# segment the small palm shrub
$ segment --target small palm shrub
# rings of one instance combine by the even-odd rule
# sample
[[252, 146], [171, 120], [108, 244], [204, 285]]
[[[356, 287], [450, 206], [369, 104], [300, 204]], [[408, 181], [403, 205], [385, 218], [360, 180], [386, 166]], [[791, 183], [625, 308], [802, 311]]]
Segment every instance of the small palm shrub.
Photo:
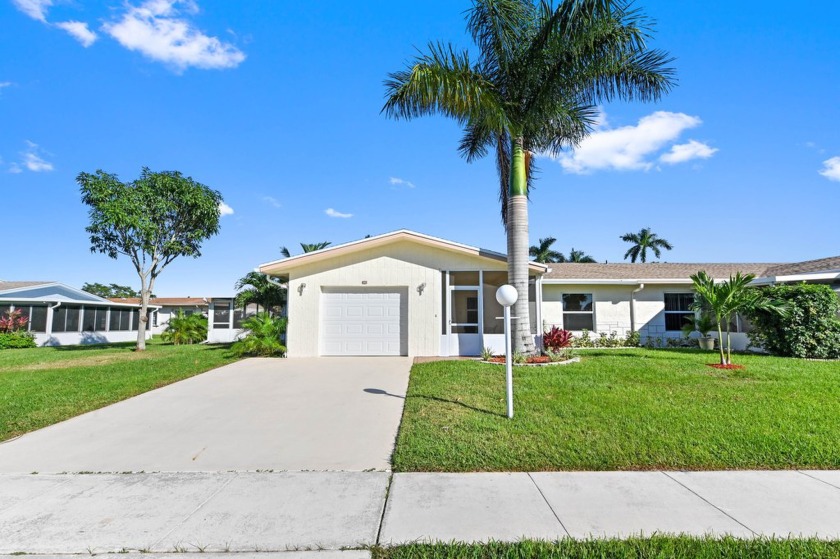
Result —
[[201, 343], [207, 339], [208, 329], [208, 319], [202, 315], [197, 313], [187, 315], [180, 309], [176, 316], [171, 318], [166, 329], [162, 335], [163, 341], [177, 345]]
[[247, 336], [234, 343], [231, 349], [237, 356], [260, 356], [265, 357], [285, 355], [286, 349], [281, 340], [282, 335], [286, 330], [287, 318], [273, 318], [267, 313], [259, 313], [245, 320], [242, 324], [243, 329], [247, 331]]
[[36, 347], [35, 336], [30, 332], [26, 331], [26, 326], [28, 321], [27, 317], [23, 316], [21, 310], [15, 310], [0, 318], [0, 349], [8, 349], [31, 348]]

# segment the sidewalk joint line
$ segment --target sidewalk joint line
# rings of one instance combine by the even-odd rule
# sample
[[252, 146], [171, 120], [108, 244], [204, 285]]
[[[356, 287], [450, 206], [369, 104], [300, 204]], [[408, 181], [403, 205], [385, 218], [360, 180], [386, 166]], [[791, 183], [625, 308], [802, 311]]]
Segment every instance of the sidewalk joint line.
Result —
[[383, 528], [385, 515], [390, 498], [391, 488], [394, 478], [394, 472], [390, 471], [388, 479], [388, 482], [386, 486], [384, 500], [378, 526], [374, 544], [376, 546], [380, 545], [381, 532]]
[[835, 485], [818, 477], [812, 475], [804, 471], [800, 470], [796, 470], [796, 472], [810, 478], [820, 482], [836, 489], [840, 490], [840, 486]]
[[750, 531], [754, 536], [758, 537], [760, 534], [755, 531], [745, 524], [727, 512], [704, 497], [664, 471], [659, 471], [665, 476], [702, 500], [738, 524]]
[[229, 479], [214, 491], [192, 511], [185, 516], [181, 521], [177, 523], [167, 532], [156, 541], [151, 544], [152, 552], [154, 547], [161, 543], [177, 529], [183, 525], [202, 508], [214, 498], [233, 481], [239, 477], [239, 472], [225, 472], [220, 475], [232, 474]]
[[567, 537], [571, 537], [571, 535], [560, 518], [557, 513], [553, 508], [543, 492], [529, 471], [527, 475], [532, 482], [539, 493], [566, 534]]

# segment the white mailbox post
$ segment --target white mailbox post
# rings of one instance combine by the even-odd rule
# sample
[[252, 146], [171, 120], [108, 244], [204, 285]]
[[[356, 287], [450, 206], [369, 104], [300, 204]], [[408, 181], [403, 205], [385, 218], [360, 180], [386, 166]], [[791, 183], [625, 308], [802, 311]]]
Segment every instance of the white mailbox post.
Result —
[[496, 298], [499, 304], [503, 306], [504, 333], [505, 343], [506, 388], [507, 394], [507, 418], [513, 418], [513, 389], [512, 366], [511, 329], [511, 324], [510, 307], [515, 304], [518, 298], [518, 292], [513, 286], [505, 284], [499, 287], [496, 293]]

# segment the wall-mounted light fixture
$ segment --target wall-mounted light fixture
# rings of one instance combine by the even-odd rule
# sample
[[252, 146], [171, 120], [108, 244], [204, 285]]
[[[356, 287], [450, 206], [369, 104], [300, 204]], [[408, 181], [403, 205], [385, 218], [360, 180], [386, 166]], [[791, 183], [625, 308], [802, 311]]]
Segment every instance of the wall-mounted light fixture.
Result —
[[424, 282], [417, 286], [417, 291], [419, 295], [422, 295], [424, 290], [426, 286], [426, 283]]
[[306, 286], [306, 283], [301, 283], [298, 287], [298, 292], [302, 297], [302, 294]]

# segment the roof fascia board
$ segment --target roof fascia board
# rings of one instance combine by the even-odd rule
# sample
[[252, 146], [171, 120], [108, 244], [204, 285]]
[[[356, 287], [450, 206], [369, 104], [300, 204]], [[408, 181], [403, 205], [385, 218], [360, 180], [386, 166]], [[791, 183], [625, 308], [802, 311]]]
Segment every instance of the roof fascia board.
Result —
[[583, 278], [575, 279], [561, 279], [543, 278], [542, 283], [546, 285], [581, 285], [585, 284], [600, 285], [637, 285], [641, 283], [654, 285], [655, 284], [692, 284], [693, 282], [689, 279], [664, 279], [660, 278], [654, 279], [590, 279]]

